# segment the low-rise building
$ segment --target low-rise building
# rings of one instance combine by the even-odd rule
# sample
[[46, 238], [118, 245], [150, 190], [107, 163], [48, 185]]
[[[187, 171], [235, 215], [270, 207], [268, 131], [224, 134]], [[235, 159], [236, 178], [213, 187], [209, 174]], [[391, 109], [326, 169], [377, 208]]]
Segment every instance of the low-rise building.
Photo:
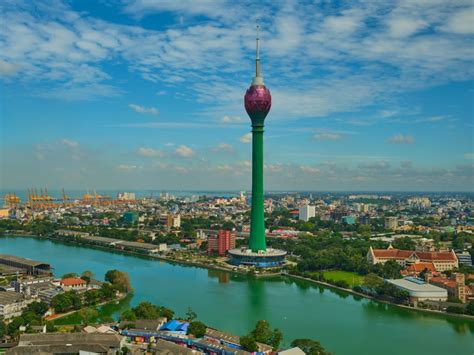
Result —
[[409, 277], [401, 279], [389, 279], [385, 281], [389, 283], [401, 290], [408, 292], [410, 299], [410, 303], [415, 303], [422, 301], [447, 301], [448, 297], [448, 294], [446, 290], [440, 287], [426, 283], [422, 280], [417, 278]]
[[374, 249], [370, 246], [367, 256], [368, 262], [373, 265], [380, 263], [384, 263], [390, 260], [394, 260], [395, 261], [405, 268], [409, 267], [411, 265], [421, 263], [432, 263], [436, 271], [443, 271], [450, 270], [454, 268], [458, 268], [458, 260], [454, 251], [438, 252], [425, 252], [395, 249], [391, 245], [386, 249]]
[[0, 318], [7, 319], [13, 318], [21, 315], [23, 310], [27, 307], [29, 303], [32, 303], [35, 299], [27, 297], [23, 294], [16, 292], [8, 291], [0, 292]]
[[80, 278], [74, 277], [68, 277], [70, 278], [65, 278], [60, 281], [59, 283], [62, 288], [67, 291], [72, 290], [79, 290], [86, 289], [87, 287], [87, 282], [84, 280]]
[[425, 278], [426, 282], [440, 287], [447, 290], [449, 297], [457, 299], [466, 304], [468, 294], [470, 293], [465, 283], [465, 275], [462, 273], [454, 273], [450, 278], [442, 276], [433, 276], [432, 273], [426, 273]]

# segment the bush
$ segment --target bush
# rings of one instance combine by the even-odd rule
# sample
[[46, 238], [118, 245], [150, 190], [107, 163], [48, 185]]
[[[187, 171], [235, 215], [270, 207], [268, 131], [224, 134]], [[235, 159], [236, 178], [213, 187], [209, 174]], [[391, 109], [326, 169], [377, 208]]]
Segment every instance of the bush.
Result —
[[187, 333], [190, 334], [194, 335], [196, 338], [200, 338], [204, 336], [206, 332], [206, 325], [203, 323], [199, 321], [194, 321], [189, 324], [189, 325]]
[[449, 313], [458, 314], [462, 314], [464, 313], [464, 309], [462, 307], [454, 306], [448, 306], [446, 310]]

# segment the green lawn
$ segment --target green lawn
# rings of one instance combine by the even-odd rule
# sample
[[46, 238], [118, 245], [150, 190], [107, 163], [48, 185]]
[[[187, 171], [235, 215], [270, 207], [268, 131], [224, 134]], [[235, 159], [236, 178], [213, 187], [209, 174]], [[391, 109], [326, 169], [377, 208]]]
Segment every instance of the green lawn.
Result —
[[327, 279], [331, 279], [335, 281], [341, 280], [345, 281], [352, 287], [357, 285], [361, 285], [363, 282], [364, 277], [353, 272], [339, 271], [327, 271], [323, 273], [326, 280]]

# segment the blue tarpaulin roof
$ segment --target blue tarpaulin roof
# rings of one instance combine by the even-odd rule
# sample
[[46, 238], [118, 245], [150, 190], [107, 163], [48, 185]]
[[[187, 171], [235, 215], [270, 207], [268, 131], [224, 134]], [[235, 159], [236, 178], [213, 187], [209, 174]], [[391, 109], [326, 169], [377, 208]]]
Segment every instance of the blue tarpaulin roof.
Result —
[[160, 329], [160, 330], [167, 331], [181, 331], [186, 332], [189, 326], [189, 323], [185, 322], [181, 322], [176, 320], [171, 320], [164, 324]]

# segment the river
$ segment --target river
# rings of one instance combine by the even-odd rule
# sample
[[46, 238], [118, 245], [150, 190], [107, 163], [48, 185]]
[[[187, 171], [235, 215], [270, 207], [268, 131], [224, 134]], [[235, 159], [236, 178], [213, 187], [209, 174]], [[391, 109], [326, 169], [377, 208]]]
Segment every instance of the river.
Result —
[[474, 321], [419, 313], [364, 299], [302, 281], [295, 281], [280, 277], [264, 280], [194, 267], [177, 265], [159, 261], [27, 237], [0, 237], [0, 252], [34, 259], [51, 263], [57, 276], [70, 272], [90, 270], [101, 280], [108, 269], [118, 269], [129, 273], [135, 292], [131, 302], [132, 306], [145, 300], [171, 308], [183, 317], [190, 306], [197, 314], [199, 319], [216, 328], [239, 335], [247, 333], [259, 319], [267, 319], [273, 327], [283, 330], [286, 346], [291, 339], [308, 337], [318, 340], [333, 354], [385, 354], [433, 354], [474, 354]]

